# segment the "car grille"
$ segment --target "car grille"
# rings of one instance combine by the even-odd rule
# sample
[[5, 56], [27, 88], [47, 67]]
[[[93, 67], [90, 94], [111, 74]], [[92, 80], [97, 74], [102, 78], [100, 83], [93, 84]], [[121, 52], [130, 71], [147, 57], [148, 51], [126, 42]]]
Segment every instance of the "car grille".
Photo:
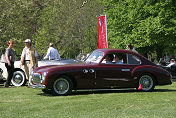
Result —
[[35, 84], [41, 84], [41, 75], [38, 73], [34, 73], [32, 76], [32, 82]]

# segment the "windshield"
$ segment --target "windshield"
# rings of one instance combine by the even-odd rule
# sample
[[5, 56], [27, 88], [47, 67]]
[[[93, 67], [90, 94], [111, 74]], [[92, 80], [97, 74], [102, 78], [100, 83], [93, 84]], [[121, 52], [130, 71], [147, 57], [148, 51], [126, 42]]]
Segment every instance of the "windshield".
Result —
[[88, 62], [99, 63], [104, 55], [104, 53], [100, 51], [94, 51], [86, 60], [85, 62]]

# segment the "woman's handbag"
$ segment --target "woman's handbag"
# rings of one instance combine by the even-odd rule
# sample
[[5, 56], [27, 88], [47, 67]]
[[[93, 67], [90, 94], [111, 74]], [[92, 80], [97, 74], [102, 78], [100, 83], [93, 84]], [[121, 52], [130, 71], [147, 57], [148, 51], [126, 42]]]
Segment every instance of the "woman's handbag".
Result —
[[1, 57], [1, 63], [7, 63], [6, 56], [5, 58], [5, 54], [2, 54]]

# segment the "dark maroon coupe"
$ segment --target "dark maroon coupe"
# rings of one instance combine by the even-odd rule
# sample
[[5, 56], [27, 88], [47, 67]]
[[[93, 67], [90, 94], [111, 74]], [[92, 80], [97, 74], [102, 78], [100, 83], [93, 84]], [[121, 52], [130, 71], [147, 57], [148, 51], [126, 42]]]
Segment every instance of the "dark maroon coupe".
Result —
[[65, 65], [61, 66], [62, 65], [52, 65], [39, 67], [35, 69], [31, 74], [32, 82], [30, 83], [32, 88], [42, 88], [44, 92], [50, 91], [56, 95], [66, 95], [71, 94], [72, 90], [87, 89], [99, 89], [132, 88], [137, 88], [140, 86], [141, 91], [152, 91], [156, 85], [167, 85], [172, 83], [171, 76], [167, 71], [158, 66], [151, 62], [141, 55], [131, 51], [126, 50], [112, 49], [98, 49], [93, 51], [90, 55], [84, 62]]

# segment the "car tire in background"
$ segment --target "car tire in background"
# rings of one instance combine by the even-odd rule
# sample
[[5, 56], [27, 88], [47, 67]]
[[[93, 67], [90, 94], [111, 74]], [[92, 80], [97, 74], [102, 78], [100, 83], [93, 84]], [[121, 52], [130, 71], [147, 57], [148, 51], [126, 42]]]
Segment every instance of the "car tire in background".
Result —
[[73, 83], [71, 79], [69, 77], [65, 76], [61, 76], [59, 77], [54, 81], [53, 86], [53, 94], [55, 95], [59, 95], [63, 96], [71, 94], [73, 87]]
[[17, 72], [16, 70], [13, 74], [12, 80], [11, 81], [12, 85], [17, 86], [21, 86], [26, 84], [26, 77], [24, 72], [19, 70]]
[[[139, 78], [138, 85], [139, 86], [141, 86], [140, 91], [149, 92], [149, 91], [153, 91], [155, 87], [156, 83], [156, 82], [153, 76], [149, 74], [144, 74]], [[138, 90], [140, 89], [138, 88], [137, 88]]]

